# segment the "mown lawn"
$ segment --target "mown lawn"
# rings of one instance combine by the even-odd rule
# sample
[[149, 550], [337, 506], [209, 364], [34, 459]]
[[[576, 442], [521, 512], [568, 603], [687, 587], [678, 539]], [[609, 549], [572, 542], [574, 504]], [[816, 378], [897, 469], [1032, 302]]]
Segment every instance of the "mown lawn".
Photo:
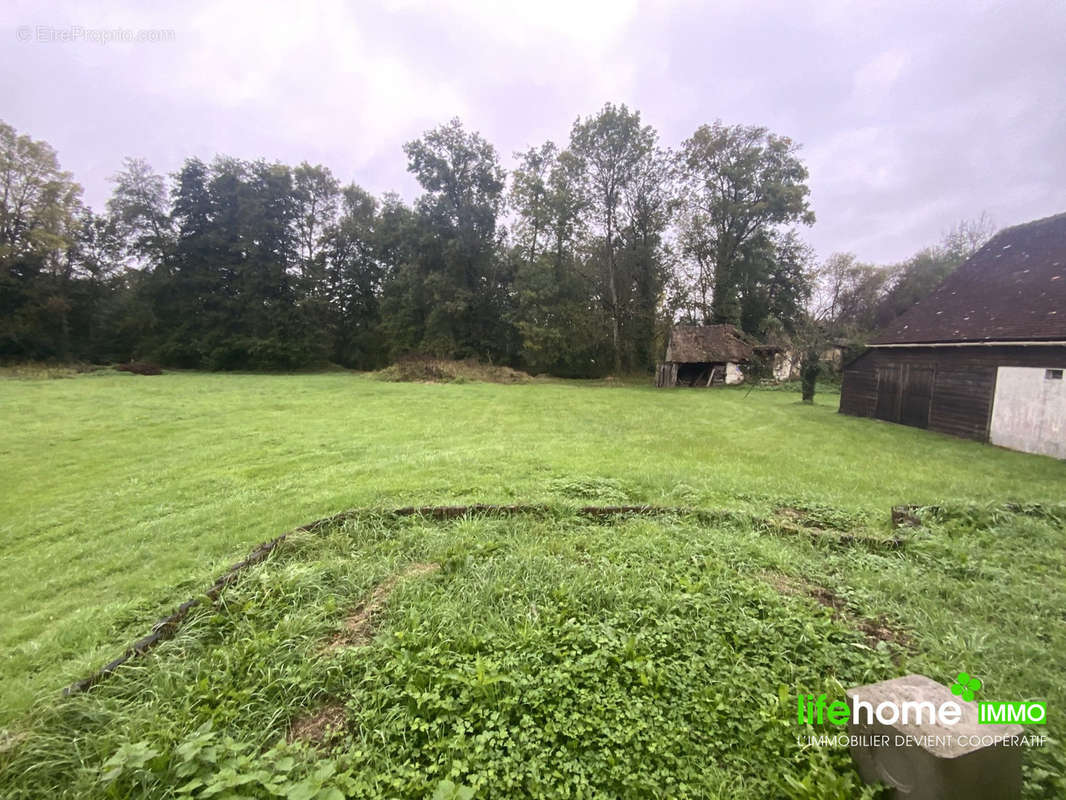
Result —
[[[999, 689], [1048, 696], [1052, 715], [1066, 700], [1053, 666], [1066, 648], [1062, 526], [1055, 519], [986, 515], [939, 525], [943, 537], [922, 535], [901, 554], [870, 553], [773, 536], [752, 523], [635, 522], [615, 528], [537, 522], [398, 527], [403, 552], [354, 536], [344, 555], [293, 552], [262, 568], [264, 577], [291, 570], [281, 582], [296, 645], [279, 630], [269, 580], [240, 585], [242, 613], [263, 606], [271, 635], [256, 629], [255, 615], [203, 612], [183, 637], [138, 666], [85, 698], [58, 703], [56, 690], [110, 659], [171, 606], [194, 593], [259, 540], [348, 507], [461, 502], [548, 502], [559, 510], [585, 503], [632, 502], [728, 509], [758, 521], [782, 506], [818, 508], [831, 519], [881, 533], [891, 505], [899, 502], [965, 504], [1060, 502], [1066, 464], [838, 414], [833, 394], [806, 408], [790, 393], [735, 390], [696, 392], [558, 381], [509, 386], [390, 384], [347, 373], [291, 376], [172, 374], [150, 378], [102, 373], [65, 380], [1, 380], [0, 596], [1, 722], [15, 738], [4, 757], [38, 752], [51, 767], [30, 772], [55, 781], [90, 780], [107, 750], [125, 742], [163, 749], [185, 739], [207, 720], [239, 740], [262, 744], [283, 733], [298, 708], [339, 693], [363, 714], [350, 731], [384, 730], [380, 747], [360, 755], [384, 783], [366, 787], [414, 796], [446, 774], [503, 791], [473, 768], [440, 768], [462, 748], [441, 731], [426, 731], [419, 762], [387, 737], [412, 697], [375, 694], [372, 678], [404, 667], [431, 683], [436, 670], [472, 668], [522, 676], [520, 666], [499, 663], [507, 653], [534, 659], [576, 619], [578, 647], [607, 650], [639, 633], [657, 641], [719, 636], [724, 626], [747, 630], [743, 608], [763, 602], [757, 640], [774, 658], [752, 663], [751, 692], [778, 695], [769, 673], [788, 670], [783, 688], [835, 673], [842, 683], [897, 675], [904, 666], [931, 674], [967, 668]], [[383, 624], [378, 644], [343, 657], [369, 662], [365, 680], [307, 655], [348, 605], [407, 559], [459, 565], [417, 582], [436, 589]], [[862, 649], [862, 637], [806, 600], [776, 590], [767, 570], [830, 588], [868, 618], [887, 615], [914, 642], [906, 653]], [[684, 769], [669, 759], [710, 759], [705, 742], [680, 737], [637, 778], [586, 764], [602, 790], [638, 793]], [[724, 668], [699, 645], [656, 656], [654, 644], [633, 642], [670, 665], [649, 704], [677, 694], [679, 676]], [[691, 793], [707, 796], [739, 779], [758, 797], [771, 777], [725, 757]], [[537, 631], [523, 656], [514, 614], [555, 588], [562, 593]], [[678, 603], [678, 563], [714, 578], [694, 577], [714, 614], [691, 617]], [[1052, 748], [1028, 763], [1031, 792], [1043, 790], [1062, 755]], [[487, 652], [456, 637], [454, 626], [473, 625], [482, 601], [484, 630], [497, 640]], [[791, 752], [784, 758], [794, 769], [836, 774], [840, 759]], [[676, 711], [708, 725], [717, 718], [694, 693]], [[626, 746], [646, 746], [679, 721], [663, 718]], [[119, 780], [153, 786], [170, 766], [153, 762], [160, 772], [122, 773]], [[273, 676], [234, 666], [244, 683], [225, 678], [233, 664], [269, 665], [280, 664]], [[768, 723], [775, 738], [763, 755], [772, 760], [791, 733]], [[620, 637], [614, 645], [591, 646], [605, 624]], [[614, 565], [598, 578], [580, 572], [590, 561]], [[450, 631], [431, 658], [417, 662], [434, 636]], [[250, 718], [236, 712], [258, 696], [264, 705]], [[401, 646], [405, 624], [420, 644], [414, 651]], [[740, 726], [732, 747], [762, 734]], [[574, 537], [588, 539], [580, 557], [568, 553]], [[42, 737], [18, 744], [30, 721]], [[478, 570], [504, 570], [500, 585]], [[645, 631], [639, 621], [650, 615], [661, 621]], [[80, 746], [53, 735], [72, 730]], [[753, 643], [734, 642], [747, 657]]]

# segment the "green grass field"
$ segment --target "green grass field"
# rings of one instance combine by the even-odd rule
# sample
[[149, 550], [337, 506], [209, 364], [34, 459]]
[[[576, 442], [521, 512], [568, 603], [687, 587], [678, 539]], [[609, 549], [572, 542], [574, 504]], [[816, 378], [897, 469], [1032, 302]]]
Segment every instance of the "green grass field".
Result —
[[[427, 796], [447, 777], [492, 796], [572, 789], [617, 795], [772, 796], [786, 773], [820, 783], [805, 796], [853, 796], [841, 754], [798, 753], [778, 708], [751, 725], [733, 719], [718, 688], [762, 698], [788, 694], [919, 671], [938, 677], [966, 667], [1001, 692], [1046, 697], [1053, 716], [1066, 702], [1066, 688], [1056, 674], [1066, 647], [1066, 535], [1059, 520], [1007, 513], [967, 513], [929, 526], [897, 553], [770, 534], [757, 522], [784, 506], [815, 509], [830, 525], [884, 536], [891, 504], [1061, 503], [1066, 464], [892, 425], [837, 415], [835, 394], [808, 408], [784, 391], [666, 391], [602, 383], [394, 384], [346, 373], [287, 376], [181, 374], [145, 377], [100, 372], [65, 380], [1, 379], [0, 567], [2, 779], [29, 798], [64, 788], [71, 796], [160, 794], [179, 777], [216, 771], [217, 764], [166, 755], [196, 750], [195, 737], [233, 737], [223, 750], [246, 770], [291, 758], [303, 784], [324, 787], [339, 776], [315, 778], [315, 769], [336, 770], [351, 795]], [[60, 701], [58, 689], [104, 663], [257, 543], [305, 522], [348, 508], [476, 502], [544, 502], [555, 508], [559, 519], [430, 523], [353, 522], [321, 537], [305, 537], [238, 584], [220, 609], [202, 609], [178, 638], [87, 696]], [[415, 561], [445, 565], [437, 572], [399, 583], [371, 643], [331, 659], [320, 656], [321, 643], [371, 588]], [[344, 746], [331, 752], [278, 746], [261, 755], [300, 713], [329, 697], [348, 709]], [[713, 526], [688, 518], [591, 525], [567, 514], [577, 504], [620, 502], [725, 509], [736, 515]], [[598, 731], [626, 731], [624, 740], [602, 741], [558, 775], [550, 768], [573, 743], [549, 717], [569, 709]], [[1027, 759], [1028, 797], [1050, 796], [1066, 761], [1058, 743]], [[905, 641], [873, 647], [847, 620], [885, 620]], [[833, 617], [802, 592], [780, 590], [795, 583], [830, 588], [849, 610]], [[547, 697], [525, 723], [515, 697]], [[550, 685], [575, 687], [563, 705], [550, 703]], [[621, 754], [637, 748], [647, 769], [629, 770]], [[100, 780], [101, 765], [118, 752], [112, 783]], [[438, 699], [420, 697], [438, 683], [453, 687]], [[595, 709], [617, 706], [620, 717], [598, 718]], [[751, 758], [730, 755], [763, 742]]]

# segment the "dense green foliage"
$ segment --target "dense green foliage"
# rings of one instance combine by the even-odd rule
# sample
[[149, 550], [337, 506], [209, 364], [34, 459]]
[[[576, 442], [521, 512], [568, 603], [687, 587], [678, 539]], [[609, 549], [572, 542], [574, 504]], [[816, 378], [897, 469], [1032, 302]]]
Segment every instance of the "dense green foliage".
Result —
[[[79, 332], [94, 328], [103, 265], [97, 261], [103, 255], [106, 264], [113, 232], [108, 226], [98, 226], [93, 218], [86, 218], [83, 232], [78, 229], [77, 210], [80, 187], [60, 168], [56, 152], [48, 144], [17, 133], [12, 127], [0, 121], [0, 243], [0, 358], [9, 355], [35, 355], [43, 351], [59, 352], [72, 346], [72, 324], [78, 324]], [[60, 290], [70, 278], [69, 264], [55, 263], [56, 254], [76, 251], [84, 258], [90, 280], [76, 298]], [[76, 299], [79, 314], [75, 316], [72, 301]]]
[[[775, 535], [745, 516], [592, 523], [560, 510], [546, 516], [436, 524], [420, 520], [392, 521], [370, 514], [326, 531], [298, 536], [226, 592], [220, 605], [197, 610], [177, 638], [87, 695], [49, 702], [35, 711], [33, 727], [0, 754], [7, 797], [339, 797], [532, 796], [854, 798], [864, 796], [845, 747], [801, 747], [795, 737], [823, 731], [796, 723], [795, 695], [824, 692], [836, 700], [845, 688], [917, 670], [947, 681], [963, 664], [999, 696], [1044, 698], [1053, 709], [1066, 702], [1057, 656], [1066, 645], [1066, 623], [1042, 612], [1066, 602], [1066, 575], [1055, 555], [1063, 545], [1060, 520], [1007, 513], [965, 513], [908, 535], [903, 553], [836, 545], [823, 528], [836, 524], [855, 534], [871, 524], [864, 516], [823, 507], [810, 510], [813, 536]], [[1026, 753], [1027, 798], [1050, 798], [1062, 791], [1066, 755], [1058, 741]], [[316, 748], [286, 741], [286, 732], [328, 708], [336, 725], [316, 735]], [[358, 642], [337, 639], [348, 618], [382, 587], [378, 608]], [[839, 599], [843, 612], [834, 615], [805, 594], [820, 587]], [[899, 634], [896, 642], [863, 636], [862, 619]], [[983, 582], [982, 603], [972, 601], [974, 581]], [[1048, 732], [1059, 737], [1062, 724], [1053, 718]]]
[[811, 258], [792, 233], [781, 234], [782, 226], [814, 223], [814, 215], [808, 206], [807, 170], [797, 156], [798, 144], [758, 127], [728, 126], [718, 123], [701, 127], [682, 144], [680, 156], [687, 207], [682, 222], [682, 241], [696, 268], [695, 316], [699, 322], [731, 323], [753, 333], [762, 333], [768, 319], [787, 324], [798, 320], [811, 288], [804, 269]]
[[[141, 159], [126, 159], [103, 213], [83, 207], [78, 188], [48, 145], [0, 127], [0, 359], [109, 362], [139, 359], [185, 368], [279, 370], [334, 364], [373, 370], [405, 354], [477, 359], [570, 378], [646, 372], [655, 362], [672, 321], [727, 322], [783, 345], [806, 322], [813, 283], [812, 255], [792, 226], [813, 222], [799, 146], [760, 127], [701, 126], [676, 154], [660, 146], [657, 134], [635, 111], [608, 103], [597, 114], [575, 121], [565, 149], [550, 141], [515, 156], [517, 165], [508, 177], [492, 145], [454, 119], [404, 146], [409, 169], [424, 191], [410, 207], [391, 193], [377, 199], [356, 185], [342, 186], [327, 168], [218, 157], [208, 163], [192, 157], [168, 180]], [[898, 308], [926, 292], [939, 272], [916, 269], [896, 283], [891, 305]]]
[[377, 200], [356, 185], [342, 187], [327, 168], [218, 157], [209, 163], [191, 157], [168, 181], [140, 159], [127, 159], [105, 213], [97, 216], [79, 202], [80, 189], [60, 170], [54, 150], [4, 126], [1, 132], [0, 358], [100, 361], [146, 359], [184, 368], [271, 370], [335, 363], [370, 370], [411, 352], [442, 358], [475, 358], [563, 375], [584, 376], [647, 370], [654, 363], [658, 335], [669, 311], [662, 302], [671, 267], [663, 240], [674, 193], [669, 154], [657, 148], [655, 132], [634, 112], [608, 104], [598, 115], [576, 122], [567, 151], [548, 143], [524, 157], [510, 184], [492, 145], [454, 120], [405, 145], [408, 167], [424, 191], [411, 207], [392, 194]]
[[813, 222], [798, 144], [758, 126], [703, 125], [673, 153], [636, 111], [608, 103], [595, 115], [575, 121], [565, 149], [550, 141], [515, 155], [516, 167], [508, 178], [491, 143], [454, 120], [405, 145], [406, 161], [424, 191], [411, 207], [391, 193], [377, 199], [356, 185], [341, 186], [328, 168], [218, 157], [209, 163], [190, 158], [168, 181], [141, 159], [126, 159], [104, 213], [83, 207], [78, 188], [48, 145], [0, 126], [0, 359], [111, 362], [137, 358], [187, 368], [273, 370], [334, 364], [373, 370], [406, 354], [481, 360], [569, 378], [646, 372], [655, 362], [671, 322], [732, 323], [756, 337], [790, 348], [804, 347], [815, 329], [823, 341], [845, 339], [857, 344], [923, 296], [990, 235], [988, 219], [958, 225], [943, 242], [890, 269], [861, 264], [850, 254], [836, 254], [818, 268], [794, 226]]

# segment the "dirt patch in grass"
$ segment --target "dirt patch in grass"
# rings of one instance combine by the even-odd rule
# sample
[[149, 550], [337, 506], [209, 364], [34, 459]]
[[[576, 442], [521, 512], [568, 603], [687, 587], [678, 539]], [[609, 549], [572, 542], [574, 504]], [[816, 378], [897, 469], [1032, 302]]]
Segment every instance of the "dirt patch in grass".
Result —
[[313, 712], [304, 714], [294, 719], [290, 727], [288, 738], [288, 742], [303, 741], [316, 745], [320, 745], [326, 742], [345, 727], [347, 720], [347, 713], [345, 707], [339, 703], [333, 702], [319, 708]]
[[808, 512], [802, 509], [789, 506], [779, 507], [775, 512], [776, 518], [784, 522], [817, 530], [826, 530], [827, 526], [819, 520], [815, 518]]
[[483, 364], [473, 359], [468, 359], [460, 361], [418, 356], [404, 358], [372, 375], [377, 379], [392, 382], [418, 382], [441, 383], [486, 382], [507, 384], [526, 383], [534, 379], [528, 374], [508, 367]]
[[846, 533], [867, 527], [867, 521], [861, 516], [842, 509], [823, 505], [807, 506], [797, 506], [787, 505], [775, 508], [775, 519], [781, 523], [799, 525], [805, 528], [821, 531], [835, 531]]
[[892, 627], [886, 617], [870, 618], [857, 615], [849, 609], [845, 601], [828, 588], [808, 583], [789, 576], [774, 572], [766, 572], [761, 576], [781, 594], [800, 597], [809, 597], [830, 610], [834, 618], [839, 620], [863, 633], [871, 647], [875, 647], [880, 642], [886, 642], [904, 649], [909, 649], [913, 643], [908, 635]]
[[22, 741], [30, 737], [28, 731], [9, 732], [7, 731], [0, 731], [0, 756], [13, 749]]
[[793, 535], [806, 536], [813, 541], [846, 547], [859, 546], [872, 550], [898, 550], [903, 548], [905, 543], [901, 536], [884, 537], [862, 532], [853, 532], [857, 529], [861, 531], [866, 528], [843, 514], [829, 510], [820, 511], [784, 506], [776, 509], [774, 515], [766, 520], [772, 531]]
[[399, 582], [406, 578], [429, 574], [439, 569], [440, 565], [436, 563], [415, 563], [378, 584], [350, 615], [346, 619], [342, 628], [325, 647], [324, 651], [330, 651], [345, 647], [365, 646], [371, 640], [376, 626], [376, 622], [389, 596]]

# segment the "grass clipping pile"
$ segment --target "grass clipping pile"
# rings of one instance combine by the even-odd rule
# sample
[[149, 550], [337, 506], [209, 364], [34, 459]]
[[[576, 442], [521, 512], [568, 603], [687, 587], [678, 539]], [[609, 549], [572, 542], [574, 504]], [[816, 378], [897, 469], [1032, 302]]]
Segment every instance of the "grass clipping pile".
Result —
[[374, 377], [379, 380], [393, 382], [449, 383], [484, 382], [506, 384], [530, 383], [533, 379], [529, 374], [508, 367], [483, 364], [473, 359], [468, 359], [459, 361], [420, 356], [412, 356], [401, 359], [395, 363], [375, 373]]

